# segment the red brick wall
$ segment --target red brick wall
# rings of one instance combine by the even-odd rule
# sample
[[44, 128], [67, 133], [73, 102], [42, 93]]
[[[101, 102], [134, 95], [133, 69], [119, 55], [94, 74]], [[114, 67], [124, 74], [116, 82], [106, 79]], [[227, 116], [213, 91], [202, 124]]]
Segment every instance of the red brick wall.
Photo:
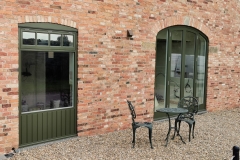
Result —
[[[18, 91], [19, 87], [18, 76], [18, 23], [31, 22], [50, 22], [70, 26], [78, 29], [78, 97], [77, 130], [79, 136], [99, 134], [129, 128], [131, 122], [127, 105], [126, 99], [132, 100], [137, 107], [138, 118], [151, 121], [153, 116], [153, 103], [155, 59], [155, 37], [161, 29], [174, 25], [188, 25], [199, 29], [209, 37], [209, 52], [207, 100], [207, 110], [212, 111], [227, 108], [239, 107], [240, 98], [240, 83], [239, 79], [240, 71], [240, 21], [238, 17], [240, 10], [240, 2], [236, 0], [126, 0], [54, 0], [0, 0], [0, 7], [0, 101], [0, 153], [6, 153], [13, 147], [18, 147], [19, 133]], [[133, 40], [126, 38], [127, 30], [133, 30]]]

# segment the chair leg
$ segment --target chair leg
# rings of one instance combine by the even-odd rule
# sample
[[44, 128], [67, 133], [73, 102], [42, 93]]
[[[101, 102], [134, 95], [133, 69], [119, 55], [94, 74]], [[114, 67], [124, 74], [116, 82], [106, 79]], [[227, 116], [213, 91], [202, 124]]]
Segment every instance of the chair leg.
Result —
[[176, 119], [175, 118], [175, 123], [174, 128], [175, 126], [174, 130], [174, 134], [172, 138], [173, 140], [175, 137], [175, 135], [176, 131], [178, 135], [178, 132], [177, 123], [180, 122]]
[[192, 136], [194, 139], [194, 133], [195, 123], [194, 121], [193, 126]]
[[135, 146], [135, 137], [136, 127], [133, 126], [132, 128], [133, 132], [133, 135], [132, 146], [133, 144], [132, 148], [136, 147]]
[[191, 139], [191, 132], [192, 126], [193, 125], [189, 124], [189, 143]]
[[179, 122], [178, 125], [177, 135], [179, 135], [181, 123], [181, 119], [180, 121], [177, 122]]
[[149, 139], [151, 148], [153, 149], [152, 142], [152, 128], [149, 128]]

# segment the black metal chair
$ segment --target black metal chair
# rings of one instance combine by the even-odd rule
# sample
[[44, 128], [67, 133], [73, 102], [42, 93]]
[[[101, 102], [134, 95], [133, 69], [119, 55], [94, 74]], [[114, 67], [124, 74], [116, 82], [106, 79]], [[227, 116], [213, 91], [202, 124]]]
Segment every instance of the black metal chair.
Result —
[[148, 122], [135, 122], [136, 114], [134, 108], [134, 107], [131, 102], [127, 100], [128, 105], [131, 112], [132, 118], [132, 122], [133, 138], [132, 143], [133, 145], [133, 149], [135, 145], [135, 135], [136, 129], [140, 127], [144, 127], [148, 128], [149, 132], [149, 139], [151, 147], [153, 150], [152, 141], [152, 123]]
[[184, 97], [179, 101], [178, 106], [179, 108], [183, 108], [188, 110], [188, 112], [183, 114], [179, 114], [177, 118], [175, 120], [175, 126], [176, 128], [178, 123], [177, 133], [179, 134], [180, 130], [180, 126], [182, 121], [186, 122], [189, 126], [189, 143], [191, 139], [191, 130], [192, 132], [192, 136], [194, 139], [194, 134], [195, 122], [194, 115], [197, 114], [199, 107], [198, 101], [195, 97], [189, 96], [185, 96], [187, 97]]

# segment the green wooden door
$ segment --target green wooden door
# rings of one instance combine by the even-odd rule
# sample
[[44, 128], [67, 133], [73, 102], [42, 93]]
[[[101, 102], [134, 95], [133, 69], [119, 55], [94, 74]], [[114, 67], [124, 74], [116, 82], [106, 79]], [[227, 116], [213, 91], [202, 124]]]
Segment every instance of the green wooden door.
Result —
[[[174, 26], [165, 29], [159, 32], [157, 36], [156, 57], [156, 61], [155, 92], [155, 110], [161, 108], [176, 108], [180, 99], [186, 96], [192, 96], [197, 97], [199, 102], [200, 110], [205, 110], [206, 106], [206, 88], [207, 62], [207, 48], [208, 42], [206, 37], [199, 31], [193, 28], [186, 26]], [[163, 119], [166, 115], [162, 113], [155, 112], [154, 119]]]
[[19, 60], [20, 71], [19, 76], [19, 84], [20, 88], [19, 97], [19, 111], [20, 119], [19, 123], [20, 129], [19, 133], [20, 147], [23, 147], [50, 141], [69, 137], [76, 136], [77, 127], [76, 125], [77, 91], [77, 83], [76, 79], [77, 71], [77, 44], [77, 30], [70, 27], [46, 23], [27, 23], [19, 25], [19, 39], [20, 43]]

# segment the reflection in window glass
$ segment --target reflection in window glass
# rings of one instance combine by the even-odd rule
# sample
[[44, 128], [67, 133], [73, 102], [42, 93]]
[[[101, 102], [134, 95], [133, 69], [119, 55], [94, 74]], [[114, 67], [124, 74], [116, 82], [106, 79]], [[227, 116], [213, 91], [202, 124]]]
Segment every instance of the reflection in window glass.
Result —
[[187, 31], [186, 34], [186, 46], [187, 46], [185, 50], [185, 65], [184, 82], [184, 97], [187, 96], [193, 96], [193, 91], [194, 73], [194, 68], [195, 50], [195, 40], [196, 36], [195, 33], [194, 33]]
[[50, 45], [53, 46], [60, 46], [61, 42], [61, 35], [59, 34], [50, 34]]
[[53, 56], [49, 57], [49, 52], [43, 52], [25, 51], [22, 52], [21, 65], [22, 70], [21, 77], [22, 75], [21, 82], [22, 87], [21, 96], [21, 111], [24, 112], [36, 111], [40, 110], [55, 109], [65, 107], [73, 107], [73, 100], [74, 78], [74, 53], [64, 52], [54, 52]]
[[22, 40], [24, 45], [35, 45], [35, 33], [29, 32], [23, 32], [23, 40]]
[[198, 42], [199, 47], [198, 50], [198, 55], [199, 53], [197, 60], [197, 73], [196, 78], [197, 76], [196, 85], [196, 95], [198, 99], [199, 104], [203, 104], [204, 102], [205, 83], [205, 77], [206, 75], [205, 71], [206, 63], [205, 65], [206, 53], [206, 40], [201, 36], [200, 35]]
[[63, 46], [73, 46], [73, 35], [63, 35]]
[[172, 51], [170, 60], [171, 70], [170, 75], [170, 79], [169, 84], [170, 82], [169, 89], [170, 89], [169, 94], [169, 107], [173, 108], [177, 107], [178, 102], [180, 97], [181, 97], [181, 84], [182, 66], [182, 43], [183, 31], [181, 30], [176, 30], [171, 32], [172, 36], [172, 44], [171, 49]]
[[155, 104], [155, 111], [160, 108], [164, 108], [165, 107], [166, 99], [166, 94], [165, 96], [166, 90], [166, 86], [165, 88], [166, 82], [166, 62], [167, 64], [166, 57], [167, 57], [166, 54], [167, 34], [167, 30], [165, 30], [160, 32], [159, 32], [157, 36], [157, 40], [156, 57], [156, 63], [155, 74], [156, 72], [155, 79], [155, 98], [154, 96]]
[[37, 33], [37, 45], [48, 45], [48, 34], [42, 33]]

